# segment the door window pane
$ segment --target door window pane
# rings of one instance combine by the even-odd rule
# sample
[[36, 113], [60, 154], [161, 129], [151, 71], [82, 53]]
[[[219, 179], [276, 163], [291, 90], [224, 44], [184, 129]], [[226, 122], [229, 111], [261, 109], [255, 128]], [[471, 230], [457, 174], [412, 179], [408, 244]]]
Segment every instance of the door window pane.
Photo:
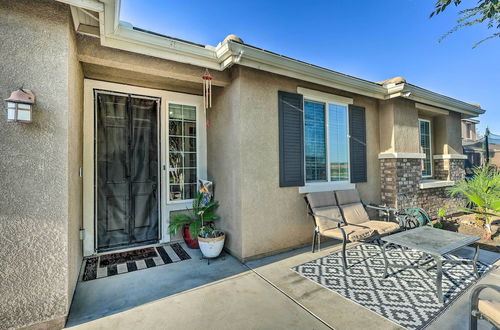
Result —
[[325, 104], [316, 102], [306, 101], [304, 103], [304, 111], [305, 118], [304, 122], [305, 136], [305, 153], [306, 175], [306, 182], [327, 181], [326, 165], [326, 151], [325, 128]]
[[348, 107], [334, 104], [329, 104], [329, 134], [330, 168], [330, 181], [347, 181], [349, 178], [348, 153], [347, 117], [347, 108]]
[[169, 104], [169, 166], [170, 200], [184, 200], [194, 198], [197, 186], [197, 150], [196, 127], [196, 107], [177, 104]]

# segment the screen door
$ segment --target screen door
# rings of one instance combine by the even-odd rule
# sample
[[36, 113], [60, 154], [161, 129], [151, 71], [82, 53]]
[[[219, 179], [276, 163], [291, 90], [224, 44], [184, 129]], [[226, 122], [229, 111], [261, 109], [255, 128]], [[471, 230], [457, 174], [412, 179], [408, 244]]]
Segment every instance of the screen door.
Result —
[[96, 170], [95, 177], [96, 197], [96, 225], [97, 249], [100, 250], [157, 241], [159, 237], [158, 178], [158, 119], [159, 99], [95, 91], [95, 123], [96, 135], [95, 148]]

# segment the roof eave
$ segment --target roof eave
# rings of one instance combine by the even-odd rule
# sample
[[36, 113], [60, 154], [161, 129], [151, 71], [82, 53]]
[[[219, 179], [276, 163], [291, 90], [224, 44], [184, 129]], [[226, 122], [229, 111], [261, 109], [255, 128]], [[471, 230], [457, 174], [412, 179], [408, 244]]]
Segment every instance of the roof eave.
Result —
[[388, 99], [396, 97], [405, 97], [426, 104], [465, 114], [473, 117], [482, 114], [485, 110], [467, 103], [407, 83], [383, 85], [340, 73], [233, 41], [225, 41], [214, 47], [208, 46], [204, 47], [180, 40], [136, 30], [129, 24], [119, 20], [120, 0], [103, 0], [99, 2], [95, 0], [57, 0], [76, 6], [89, 9], [93, 9], [99, 13], [101, 45], [105, 46], [184, 63], [221, 71], [233, 65], [237, 64], [309, 82], [379, 99]]
[[444, 95], [413, 85], [406, 83], [402, 83], [389, 87], [386, 98], [389, 99], [397, 97], [403, 97], [418, 102], [441, 108], [464, 114], [468, 116], [475, 117], [486, 112], [486, 110], [470, 104]]
[[379, 99], [385, 99], [386, 88], [372, 82], [349, 76], [333, 71], [272, 53], [243, 44], [232, 41], [228, 43], [230, 51], [234, 60], [232, 64], [236, 64], [270, 72], [281, 75], [314, 83], [347, 91], [362, 95], [373, 97]]

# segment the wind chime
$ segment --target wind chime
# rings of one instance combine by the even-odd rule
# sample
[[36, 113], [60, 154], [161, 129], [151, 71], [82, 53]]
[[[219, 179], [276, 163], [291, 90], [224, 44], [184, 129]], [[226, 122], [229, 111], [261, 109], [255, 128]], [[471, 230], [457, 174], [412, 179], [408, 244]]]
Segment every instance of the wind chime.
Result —
[[[203, 81], [203, 98], [205, 114], [206, 114], [206, 110], [212, 107], [212, 81], [213, 77], [206, 68], [205, 73], [202, 77]], [[208, 127], [210, 127], [210, 123], [207, 118], [206, 125]]]

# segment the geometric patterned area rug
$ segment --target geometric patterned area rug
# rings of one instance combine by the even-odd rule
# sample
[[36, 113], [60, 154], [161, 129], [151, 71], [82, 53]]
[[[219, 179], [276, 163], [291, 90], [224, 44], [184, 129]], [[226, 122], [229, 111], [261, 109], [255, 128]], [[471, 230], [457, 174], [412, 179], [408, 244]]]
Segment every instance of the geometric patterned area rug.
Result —
[[[381, 248], [377, 245], [362, 243], [346, 251], [349, 268], [344, 272], [342, 265], [341, 251], [329, 255], [292, 268], [297, 273], [319, 284], [408, 329], [423, 329], [442, 313], [455, 300], [469, 287], [477, 281], [471, 264], [460, 264], [444, 263], [442, 284], [444, 303], [439, 303], [436, 294], [435, 276], [436, 272], [435, 268], [428, 270], [432, 278], [424, 270], [412, 269], [403, 270], [388, 268], [388, 278], [383, 279], [384, 267], [384, 261]], [[387, 249], [387, 256], [390, 264], [401, 265], [408, 265], [413, 264], [424, 257], [423, 253], [414, 250], [392, 247]], [[478, 270], [480, 277], [495, 267], [478, 262]], [[456, 258], [447, 256], [446, 258]]]
[[116, 275], [168, 264], [190, 259], [192, 258], [178, 242], [173, 244], [147, 248], [141, 248], [129, 251], [116, 253], [112, 253], [94, 257], [84, 258], [85, 264], [82, 277], [82, 281], [87, 281]]

